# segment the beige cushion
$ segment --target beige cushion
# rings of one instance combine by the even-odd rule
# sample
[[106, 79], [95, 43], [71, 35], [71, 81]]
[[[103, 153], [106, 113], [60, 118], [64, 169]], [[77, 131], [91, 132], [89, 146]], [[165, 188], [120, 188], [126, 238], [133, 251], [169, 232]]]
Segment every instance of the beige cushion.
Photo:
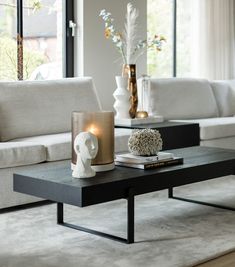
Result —
[[42, 145], [29, 142], [3, 142], [1, 143], [0, 144], [0, 168], [4, 168], [21, 166], [34, 164], [46, 161], [46, 151], [44, 146]]
[[175, 120], [173, 121], [186, 122], [192, 122], [199, 123], [200, 129], [200, 139], [203, 140], [208, 140], [212, 139], [230, 137], [234, 137], [235, 135], [235, 117], [220, 117], [218, 118], [197, 119], [193, 120]]
[[0, 180], [1, 184], [0, 189], [0, 209], [18, 205], [20, 205], [32, 202], [40, 201], [41, 199], [25, 194], [19, 193], [13, 191], [13, 174], [16, 173], [20, 173], [26, 171], [38, 172], [43, 170], [44, 171], [48, 170], [49, 171], [56, 168], [69, 168], [70, 166], [70, 161], [59, 161], [55, 162], [47, 162], [40, 164], [35, 164], [31, 165], [14, 167], [10, 168], [6, 168], [0, 169]]
[[[14, 142], [25, 143], [25, 142], [34, 144], [38, 144], [44, 146], [46, 151], [46, 161], [55, 161], [62, 160], [71, 159], [71, 147], [72, 149], [71, 140], [71, 133], [62, 133], [60, 134], [45, 135], [39, 136], [31, 137], [15, 139], [13, 140]], [[126, 151], [128, 150], [127, 142], [128, 144], [128, 139], [131, 133], [131, 130], [127, 129], [115, 129], [115, 152], [119, 152]]]
[[128, 151], [128, 140], [132, 132], [132, 130], [130, 129], [115, 128], [115, 153], [124, 152], [124, 151]]
[[222, 117], [226, 117], [235, 115], [235, 80], [225, 80], [223, 81], [217, 81], [211, 82], [211, 87], [212, 85], [213, 90], [217, 103], [219, 110], [220, 116]]
[[157, 115], [162, 115], [166, 120], [173, 119], [194, 119], [201, 118], [218, 117], [218, 110], [216, 102], [211, 86], [207, 80], [199, 79], [175, 78], [168, 78], [166, 79], [151, 79], [151, 87], [149, 101], [150, 99], [150, 113]]
[[65, 79], [48, 81], [33, 81], [11, 82], [0, 82], [0, 135], [1, 141], [5, 141], [17, 138], [67, 132], [71, 130], [71, 113], [75, 110], [84, 110], [95, 111], [100, 110], [100, 107], [91, 78], [69, 78]]
[[214, 139], [206, 140], [202, 140], [200, 143], [201, 146], [217, 147], [221, 148], [230, 149], [235, 149], [235, 136], [231, 137], [229, 137]]
[[71, 159], [71, 133], [62, 133], [60, 134], [45, 135], [39, 136], [31, 137], [16, 139], [13, 140], [15, 141], [22, 142], [35, 143], [39, 144], [45, 147], [46, 153], [46, 161], [56, 161], [60, 160]]

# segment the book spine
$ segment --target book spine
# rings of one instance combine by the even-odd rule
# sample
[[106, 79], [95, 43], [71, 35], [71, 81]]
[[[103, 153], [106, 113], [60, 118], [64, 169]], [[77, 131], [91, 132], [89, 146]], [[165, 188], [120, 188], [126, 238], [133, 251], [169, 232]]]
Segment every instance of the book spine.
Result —
[[168, 166], [176, 164], [182, 164], [183, 162], [183, 158], [177, 158], [179, 159], [174, 159], [166, 161], [153, 163], [151, 164], [146, 164], [144, 165], [144, 169], [149, 169], [159, 167]]

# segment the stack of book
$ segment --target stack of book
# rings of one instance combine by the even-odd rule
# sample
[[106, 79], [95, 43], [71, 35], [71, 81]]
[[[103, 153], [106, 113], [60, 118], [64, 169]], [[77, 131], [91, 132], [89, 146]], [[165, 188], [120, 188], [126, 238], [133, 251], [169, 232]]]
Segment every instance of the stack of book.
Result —
[[144, 169], [148, 169], [166, 166], [178, 164], [183, 164], [183, 158], [181, 157], [176, 157], [171, 153], [163, 152], [159, 152], [157, 155], [153, 156], [136, 156], [130, 153], [116, 154], [115, 163], [115, 165], [134, 168]]

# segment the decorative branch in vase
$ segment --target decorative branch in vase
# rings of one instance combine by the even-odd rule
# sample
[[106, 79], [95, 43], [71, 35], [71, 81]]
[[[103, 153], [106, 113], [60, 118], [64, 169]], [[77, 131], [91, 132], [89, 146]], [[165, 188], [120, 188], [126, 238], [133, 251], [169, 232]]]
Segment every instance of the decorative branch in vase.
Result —
[[157, 52], [162, 50], [162, 45], [166, 40], [164, 36], [160, 35], [156, 35], [152, 38], [142, 39], [138, 40], [137, 36], [138, 30], [137, 19], [139, 15], [139, 11], [130, 3], [128, 3], [127, 6], [126, 22], [125, 23], [124, 31], [122, 32], [116, 30], [113, 24], [114, 20], [111, 15], [111, 13], [107, 12], [105, 9], [101, 10], [99, 16], [101, 16], [105, 23], [105, 37], [111, 40], [121, 55], [122, 60], [123, 64], [122, 71], [122, 75], [129, 77], [128, 88], [131, 94], [130, 101], [131, 106], [129, 112], [131, 118], [135, 118], [137, 109], [138, 101], [137, 93], [136, 74], [136, 63], [139, 57], [144, 54], [147, 49], [153, 49]]

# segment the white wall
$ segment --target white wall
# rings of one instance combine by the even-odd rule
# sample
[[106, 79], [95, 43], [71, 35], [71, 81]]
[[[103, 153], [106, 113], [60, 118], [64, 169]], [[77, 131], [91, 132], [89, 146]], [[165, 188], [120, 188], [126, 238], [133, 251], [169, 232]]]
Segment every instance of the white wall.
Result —
[[[138, 21], [140, 38], [146, 38], [147, 21], [146, 0], [135, 0], [131, 1], [123, 0], [78, 0], [76, 8], [76, 21], [78, 25], [78, 34], [75, 41], [76, 52], [75, 53], [76, 57], [75, 76], [92, 76], [94, 80], [103, 108], [108, 110], [112, 109], [114, 100], [112, 95], [116, 87], [115, 78], [116, 75], [121, 75], [122, 61], [117, 61], [120, 57], [120, 55], [110, 40], [105, 39], [104, 34], [104, 23], [102, 19], [99, 15], [100, 10], [105, 9], [110, 12], [115, 20], [114, 22], [117, 29], [123, 30], [124, 26], [126, 11], [126, 6], [128, 2], [132, 2], [135, 7], [139, 10], [139, 16]], [[137, 77], [146, 72], [147, 65], [146, 62], [146, 54], [137, 63]]]

